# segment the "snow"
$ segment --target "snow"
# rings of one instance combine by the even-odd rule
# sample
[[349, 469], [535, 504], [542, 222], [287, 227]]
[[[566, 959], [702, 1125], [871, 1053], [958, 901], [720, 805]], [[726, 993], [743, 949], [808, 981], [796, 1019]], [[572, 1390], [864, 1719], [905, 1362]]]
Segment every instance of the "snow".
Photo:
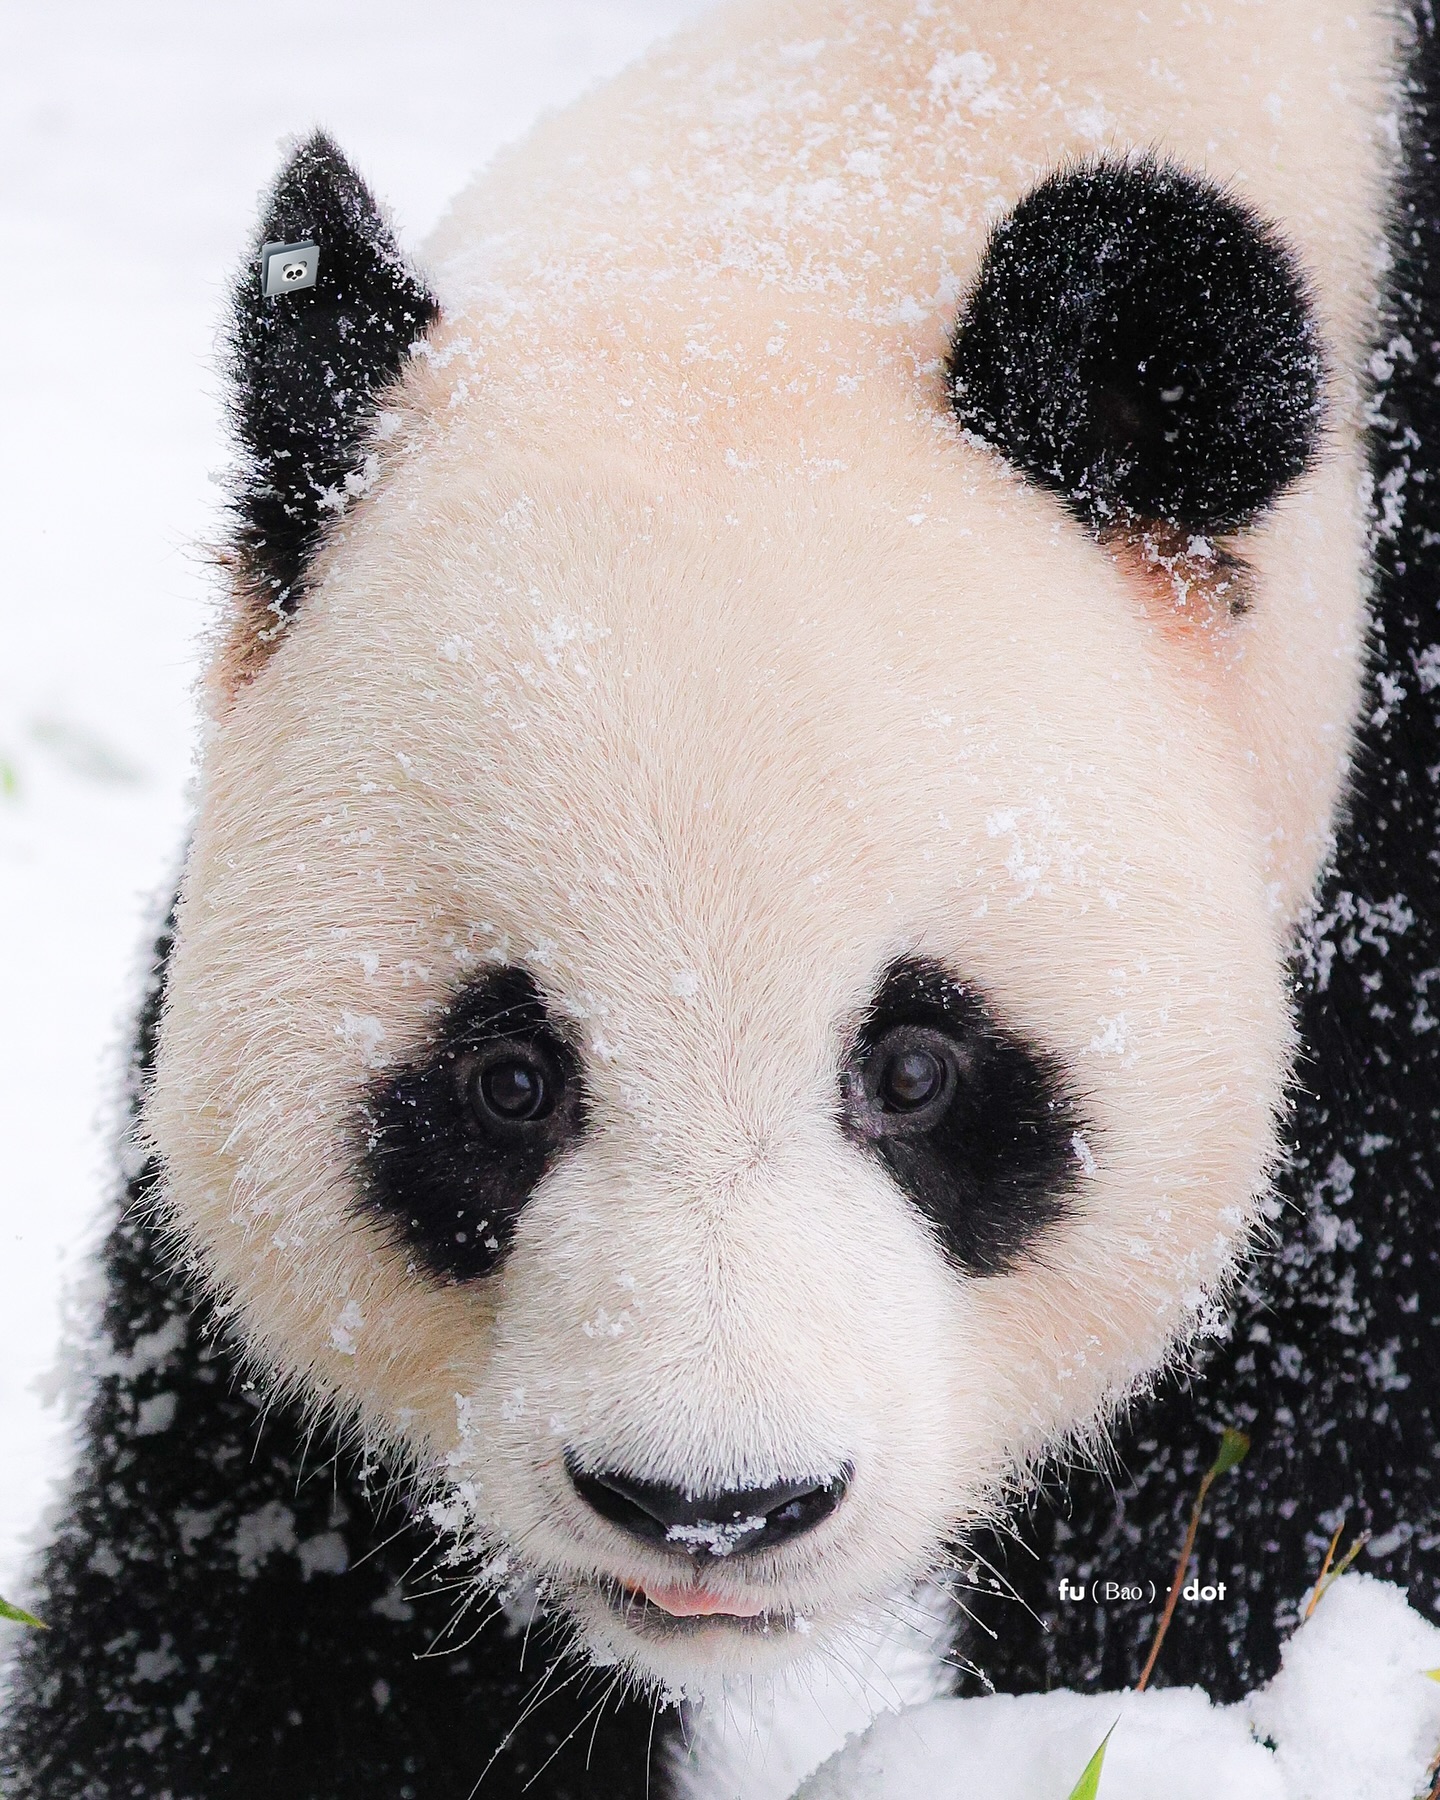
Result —
[[0, 1180], [0, 1595], [17, 1592], [24, 1545], [66, 1460], [67, 1433], [52, 1379], [63, 1316], [114, 1188], [111, 1120], [137, 987], [138, 958], [179, 863], [196, 721], [190, 693], [215, 590], [202, 547], [218, 533], [216, 472], [226, 461], [214, 351], [224, 292], [286, 138], [324, 123], [394, 208], [401, 238], [413, 251], [453, 195], [496, 148], [701, 8], [702, 0], [446, 0], [207, 0], [0, 2], [0, 241], [7, 247], [0, 296], [0, 541], [5, 545], [0, 706]]
[[1053, 1694], [937, 1701], [881, 1720], [854, 1747], [833, 1758], [800, 1789], [798, 1800], [911, 1800], [923, 1793], [931, 1800], [1065, 1800], [1107, 1731], [1116, 1726], [1107, 1751], [1099, 1792], [1107, 1800], [1215, 1800], [1287, 1800], [1271, 1755], [1252, 1740], [1243, 1720], [1213, 1708], [1197, 1689], [1156, 1690], [1141, 1696]]
[[1425, 1673], [1440, 1665], [1440, 1630], [1408, 1607], [1399, 1589], [1370, 1577], [1350, 1573], [1333, 1585], [1287, 1646], [1282, 1669], [1270, 1685], [1235, 1707], [1215, 1707], [1199, 1689], [1152, 1689], [1143, 1694], [1052, 1694], [935, 1700], [883, 1718], [822, 1766], [800, 1789], [795, 1800], [1022, 1800], [1065, 1800], [1111, 1726], [1098, 1800], [1343, 1800], [1416, 1800], [1440, 1743], [1440, 1688]]

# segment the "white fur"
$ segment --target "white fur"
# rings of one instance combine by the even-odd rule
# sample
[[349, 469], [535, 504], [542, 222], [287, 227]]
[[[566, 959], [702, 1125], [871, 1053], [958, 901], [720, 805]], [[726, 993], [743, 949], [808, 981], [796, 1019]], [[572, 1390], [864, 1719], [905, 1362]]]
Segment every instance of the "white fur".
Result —
[[[1378, 12], [1316, 0], [1146, 6], [770, 1], [733, 7], [539, 131], [459, 201], [431, 248], [446, 317], [396, 393], [376, 487], [333, 534], [302, 612], [252, 683], [218, 692], [148, 1124], [168, 1168], [170, 1207], [266, 1364], [346, 1403], [458, 1495], [470, 1528], [567, 1592], [593, 1643], [664, 1684], [696, 1690], [778, 1671], [932, 1569], [939, 1545], [1065, 1433], [1083, 1436], [1193, 1328], [1235, 1264], [1265, 1190], [1291, 1039], [1282, 956], [1327, 844], [1358, 692], [1364, 542], [1357, 375], [1373, 273], [1388, 35]], [[1281, 224], [1311, 276], [1335, 381], [1321, 464], [1240, 546], [1256, 571], [1254, 611], [1234, 621], [1104, 549], [952, 425], [938, 359], [991, 220], [1067, 156], [1154, 146], [1228, 183]], [[1013, 1274], [959, 1278], [899, 1191], [833, 1127], [836, 1057], [886, 963], [910, 950], [941, 958], [1068, 1066], [1097, 1129], [1076, 1152], [1081, 1204]], [[587, 1039], [596, 1130], [525, 1209], [512, 1256], [493, 1281], [436, 1288], [351, 1212], [353, 1109], [375, 1072], [417, 1048], [455, 986], [490, 962], [523, 963]], [[657, 1578], [645, 1555], [580, 1505], [559, 1461], [566, 1444], [645, 1476], [737, 1486], [853, 1461], [853, 1492], [820, 1531], [729, 1576], [811, 1626], [754, 1639], [719, 1628], [668, 1646], [635, 1637], [588, 1597], [587, 1577]]]
[[879, 1616], [860, 1621], [843, 1646], [828, 1656], [804, 1657], [771, 1682], [734, 1678], [688, 1721], [682, 1749], [674, 1758], [675, 1800], [787, 1800], [802, 1780], [877, 1718], [947, 1695], [952, 1671], [945, 1657], [953, 1627], [953, 1608], [934, 1592], [901, 1596]]

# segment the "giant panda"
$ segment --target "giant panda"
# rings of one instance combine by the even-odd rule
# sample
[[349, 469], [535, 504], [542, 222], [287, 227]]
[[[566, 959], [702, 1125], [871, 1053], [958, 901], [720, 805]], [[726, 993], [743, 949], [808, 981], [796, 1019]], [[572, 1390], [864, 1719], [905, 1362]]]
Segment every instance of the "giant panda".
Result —
[[[362, 180], [325, 136], [300, 144], [277, 180], [234, 294], [227, 347], [238, 458], [194, 833], [139, 1028], [125, 1201], [112, 1234], [84, 1446], [11, 1677], [3, 1777], [14, 1800], [462, 1800], [467, 1794], [776, 1800], [875, 1711], [944, 1692], [1132, 1683], [1156, 1626], [1150, 1601], [1062, 1602], [1060, 1580], [1163, 1588], [1220, 1430], [1248, 1432], [1249, 1459], [1214, 1490], [1196, 1555], [1226, 1603], [1182, 1608], [1157, 1674], [1230, 1698], [1267, 1677], [1330, 1534], [1373, 1532], [1361, 1564], [1440, 1605], [1435, 1457], [1437, 924], [1436, 335], [1440, 58], [1433, 11], [1325, 1], [1058, 0], [740, 0], [541, 128], [462, 195], [412, 268]], [[260, 246], [318, 244], [314, 287], [265, 296]]]

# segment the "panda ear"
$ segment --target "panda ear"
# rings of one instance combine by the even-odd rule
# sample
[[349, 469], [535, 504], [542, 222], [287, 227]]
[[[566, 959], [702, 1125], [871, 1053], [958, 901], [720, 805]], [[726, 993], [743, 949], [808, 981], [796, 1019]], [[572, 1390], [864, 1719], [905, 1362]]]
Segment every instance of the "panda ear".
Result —
[[296, 151], [269, 195], [253, 255], [235, 287], [228, 341], [233, 423], [243, 456], [233, 504], [236, 522], [230, 559], [271, 634], [297, 606], [306, 569], [327, 524], [362, 484], [366, 437], [380, 391], [398, 375], [414, 343], [438, 316], [438, 304], [406, 263], [368, 188], [329, 138], [318, 132]]
[[957, 417], [1035, 481], [1057, 491], [1096, 532], [1157, 523], [1200, 534], [1242, 528], [1304, 471], [1316, 450], [1322, 422], [1324, 366], [1306, 285], [1291, 254], [1270, 225], [1205, 179], [1152, 159], [1101, 161], [1048, 177], [995, 228], [953, 338], [948, 370]]

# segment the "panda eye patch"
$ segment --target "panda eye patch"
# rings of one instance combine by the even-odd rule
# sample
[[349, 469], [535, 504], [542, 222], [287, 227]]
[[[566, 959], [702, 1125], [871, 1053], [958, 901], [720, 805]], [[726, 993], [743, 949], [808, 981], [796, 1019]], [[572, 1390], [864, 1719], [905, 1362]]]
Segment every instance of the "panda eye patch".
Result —
[[1055, 1058], [1000, 1025], [983, 999], [934, 962], [913, 958], [894, 963], [882, 980], [841, 1069], [841, 1123], [848, 1136], [882, 1163], [908, 1198], [929, 1220], [954, 1264], [970, 1275], [1003, 1273], [1064, 1213], [1070, 1202], [1076, 1163], [1073, 1139], [1085, 1126]]
[[543, 996], [527, 972], [508, 968], [491, 974], [455, 999], [426, 1048], [400, 1071], [389, 1073], [364, 1104], [359, 1186], [363, 1210], [383, 1224], [429, 1274], [439, 1279], [470, 1280], [493, 1272], [508, 1248], [521, 1210], [545, 1173], [585, 1128], [586, 1100], [579, 1059], [548, 1015]]
[[1273, 228], [1242, 203], [1204, 178], [1149, 157], [1101, 161], [1052, 175], [995, 227], [953, 338], [947, 370], [957, 418], [1036, 482], [1058, 492], [1094, 531], [1158, 524], [1197, 535], [1243, 528], [1305, 471], [1316, 450], [1322, 425], [1324, 370], [1317, 329], [1298, 264]]

